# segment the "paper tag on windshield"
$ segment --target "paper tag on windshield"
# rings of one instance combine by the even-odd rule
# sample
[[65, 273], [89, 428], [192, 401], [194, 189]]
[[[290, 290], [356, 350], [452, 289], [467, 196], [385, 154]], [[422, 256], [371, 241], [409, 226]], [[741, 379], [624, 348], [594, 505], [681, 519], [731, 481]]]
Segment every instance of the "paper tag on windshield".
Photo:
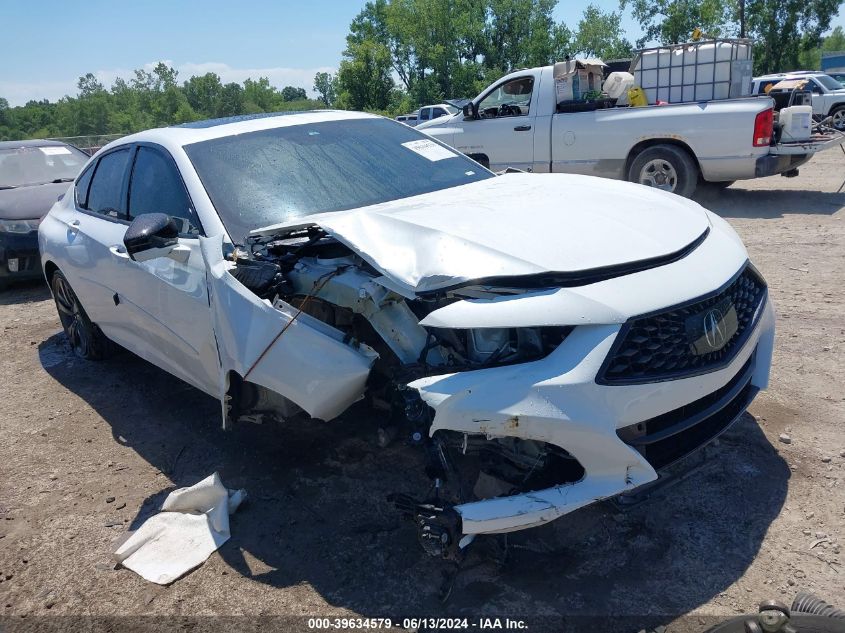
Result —
[[457, 154], [446, 148], [430, 140], [421, 139], [402, 143], [402, 146], [433, 162], [458, 156]]
[[71, 151], [67, 147], [59, 146], [48, 146], [46, 147], [39, 147], [40, 151], [46, 155], [56, 155], [71, 154]]

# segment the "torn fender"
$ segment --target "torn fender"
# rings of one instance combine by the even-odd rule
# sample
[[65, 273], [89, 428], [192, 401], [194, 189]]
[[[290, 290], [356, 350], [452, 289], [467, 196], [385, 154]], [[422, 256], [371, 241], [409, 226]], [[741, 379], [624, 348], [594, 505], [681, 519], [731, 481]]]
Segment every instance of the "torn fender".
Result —
[[[234, 371], [249, 381], [278, 393], [293, 402], [314, 418], [329, 420], [336, 417], [363, 395], [368, 375], [377, 355], [365, 345], [355, 348], [343, 342], [343, 333], [305, 314], [301, 314], [291, 323], [298, 310], [283, 303], [279, 309], [260, 299], [238, 282], [229, 272], [232, 265], [223, 258], [221, 236], [207, 238], [200, 238], [202, 254], [206, 264], [209, 299], [220, 364], [219, 396], [223, 405], [224, 425], [226, 417], [225, 399], [230, 371]], [[287, 325], [284, 335], [276, 338]]]

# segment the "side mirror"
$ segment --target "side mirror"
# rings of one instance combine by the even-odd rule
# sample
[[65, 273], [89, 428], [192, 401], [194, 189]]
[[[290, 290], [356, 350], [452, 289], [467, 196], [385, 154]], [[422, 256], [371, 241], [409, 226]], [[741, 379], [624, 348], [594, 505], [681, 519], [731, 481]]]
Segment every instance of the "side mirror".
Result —
[[178, 239], [179, 229], [177, 223], [168, 215], [161, 213], [152, 213], [138, 216], [130, 224], [124, 236], [123, 242], [127, 253], [132, 260], [141, 262], [171, 255], [179, 246]]
[[478, 118], [478, 114], [477, 109], [474, 103], [470, 102], [463, 106], [463, 112], [464, 120], [473, 120]]

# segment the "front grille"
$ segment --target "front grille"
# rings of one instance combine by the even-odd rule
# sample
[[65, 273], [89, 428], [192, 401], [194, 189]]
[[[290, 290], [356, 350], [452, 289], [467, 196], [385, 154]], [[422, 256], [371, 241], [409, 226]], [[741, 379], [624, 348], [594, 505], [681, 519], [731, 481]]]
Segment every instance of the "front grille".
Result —
[[[752, 333], [760, 307], [766, 296], [766, 283], [751, 265], [747, 264], [725, 287], [710, 295], [655, 313], [632, 318], [623, 326], [597, 377], [597, 383], [608, 385], [633, 384], [664, 381], [692, 376], [717, 370], [727, 365]], [[691, 333], [690, 327], [707, 318], [711, 312], [717, 315], [730, 315], [718, 323], [727, 333], [717, 347], [702, 345], [703, 335]]]
[[759, 389], [750, 383], [754, 367], [754, 354], [726, 385], [705, 397], [677, 409], [640, 423], [619, 429], [616, 434], [627, 444], [637, 449], [656, 470], [668, 466], [702, 446], [723, 432], [742, 414], [753, 399]]

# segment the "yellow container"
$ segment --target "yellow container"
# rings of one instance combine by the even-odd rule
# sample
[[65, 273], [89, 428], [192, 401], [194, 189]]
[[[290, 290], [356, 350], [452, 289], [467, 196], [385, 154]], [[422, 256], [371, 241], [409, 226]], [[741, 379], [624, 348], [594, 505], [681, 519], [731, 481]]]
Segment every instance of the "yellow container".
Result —
[[630, 105], [637, 107], [647, 106], [648, 102], [644, 91], [641, 87], [637, 86], [629, 89], [627, 95], [628, 93], [628, 100]]

